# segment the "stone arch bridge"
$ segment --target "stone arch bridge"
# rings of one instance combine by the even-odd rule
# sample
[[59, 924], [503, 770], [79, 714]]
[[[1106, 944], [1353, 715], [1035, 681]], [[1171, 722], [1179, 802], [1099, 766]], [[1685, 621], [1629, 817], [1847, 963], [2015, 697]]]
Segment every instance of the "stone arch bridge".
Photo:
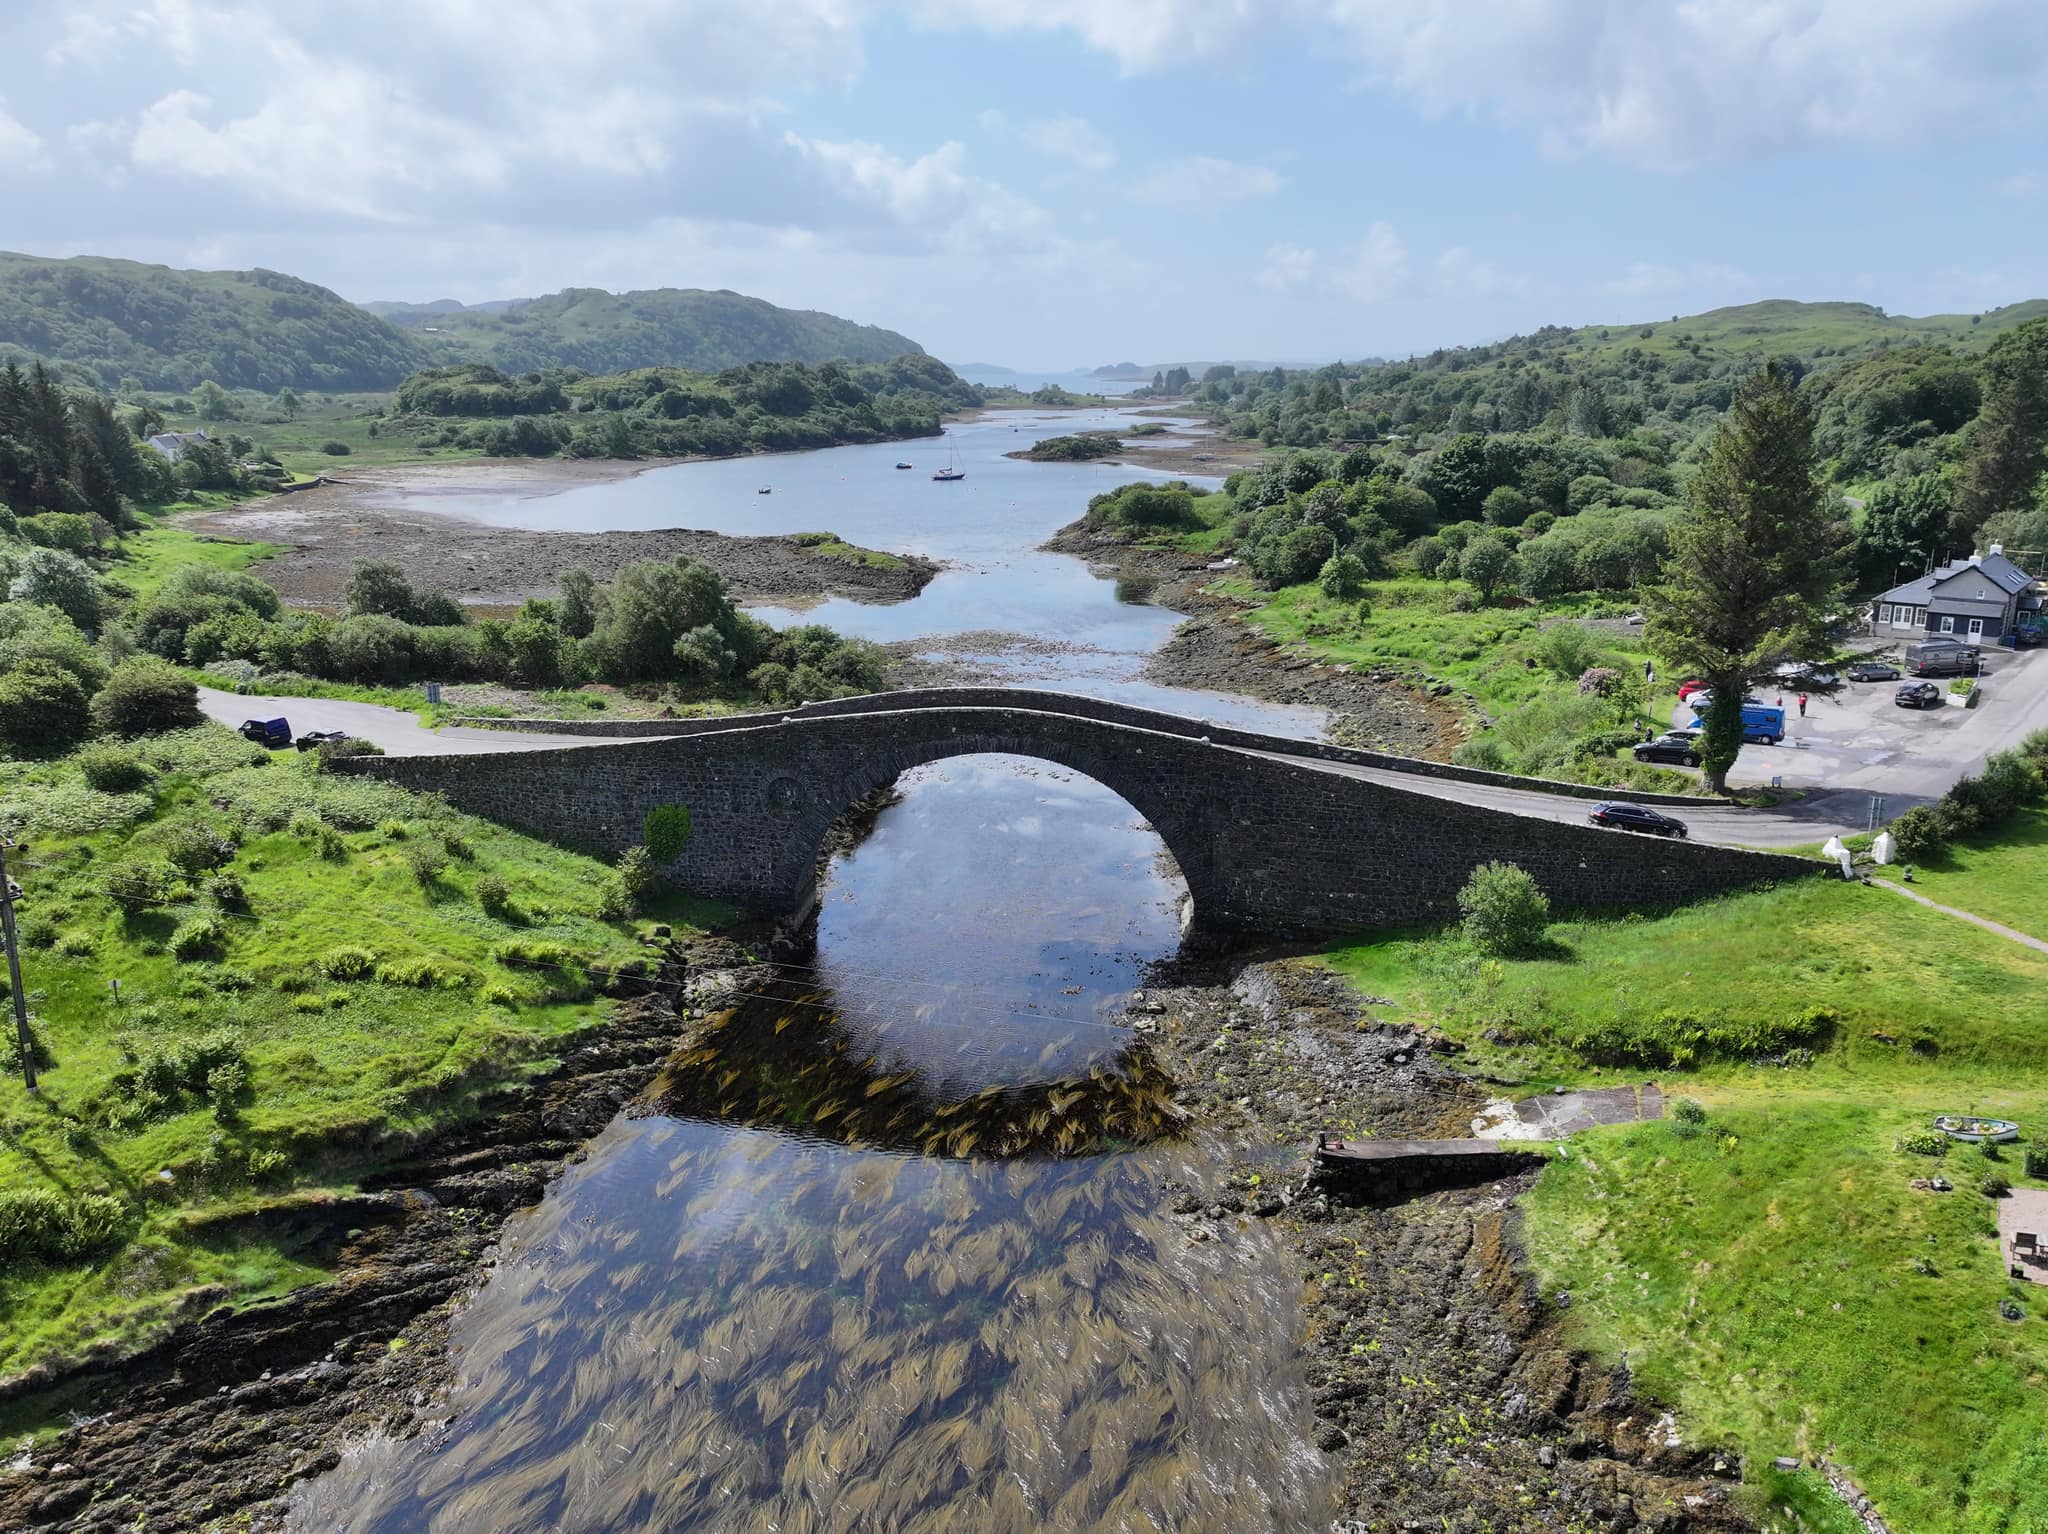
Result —
[[[1821, 871], [1812, 859], [1598, 830], [1575, 813], [1563, 820], [1461, 802], [1443, 780], [1528, 786], [1526, 780], [1277, 737], [1088, 698], [1020, 689], [967, 688], [870, 695], [770, 714], [701, 721], [641, 721], [585, 725], [580, 733], [650, 735], [603, 745], [475, 755], [346, 759], [333, 767], [443, 794], [458, 808], [609, 857], [641, 841], [646, 815], [658, 806], [686, 805], [692, 821], [688, 844], [664, 872], [680, 887], [766, 915], [802, 917], [815, 900], [819, 854], [832, 824], [860, 800], [914, 766], [972, 753], [1004, 753], [1046, 760], [1084, 774], [1122, 796], [1150, 823], [1180, 865], [1202, 929], [1283, 934], [1410, 924], [1456, 916], [1455, 895], [1476, 865], [1498, 858], [1524, 866], [1559, 907], [1657, 905]], [[1433, 778], [1427, 793], [1404, 785], [1388, 767]]]

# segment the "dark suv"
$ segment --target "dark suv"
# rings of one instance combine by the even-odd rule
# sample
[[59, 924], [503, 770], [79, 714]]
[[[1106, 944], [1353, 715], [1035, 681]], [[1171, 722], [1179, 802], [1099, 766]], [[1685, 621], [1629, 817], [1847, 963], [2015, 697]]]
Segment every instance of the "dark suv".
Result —
[[1701, 763], [1696, 740], [1686, 735], [1667, 734], [1632, 747], [1632, 756], [1640, 763], [1665, 763], [1696, 767]]
[[1623, 801], [1600, 801], [1593, 805], [1589, 818], [1595, 825], [1680, 838], [1686, 838], [1689, 832], [1684, 822], [1645, 806]]

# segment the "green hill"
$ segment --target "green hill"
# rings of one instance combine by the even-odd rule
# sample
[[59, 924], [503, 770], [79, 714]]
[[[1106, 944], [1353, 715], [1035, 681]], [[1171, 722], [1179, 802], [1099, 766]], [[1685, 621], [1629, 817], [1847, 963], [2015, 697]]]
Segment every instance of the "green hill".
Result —
[[50, 358], [81, 379], [112, 388], [126, 377], [149, 389], [180, 391], [209, 378], [228, 387], [273, 392], [282, 387], [325, 390], [388, 389], [428, 359], [422, 343], [320, 286], [270, 270], [206, 273], [98, 257], [50, 259], [0, 251], [0, 362]]
[[512, 374], [565, 365], [605, 375], [662, 365], [710, 373], [756, 361], [819, 362], [836, 359], [877, 363], [924, 350], [904, 335], [815, 311], [796, 311], [733, 292], [666, 288], [617, 294], [595, 289], [573, 289], [507, 306], [447, 307], [445, 300], [426, 305], [378, 305], [393, 323], [417, 336], [437, 362], [478, 361]]
[[1549, 427], [1588, 437], [1619, 437], [1642, 427], [1685, 444], [1717, 421], [1739, 379], [1769, 359], [1789, 359], [1818, 392], [1834, 374], [1889, 365], [1908, 351], [1943, 353], [1967, 370], [1992, 339], [2048, 312], [2048, 301], [2032, 300], [1976, 315], [1892, 316], [1869, 304], [1772, 300], [1662, 320], [1579, 327], [1552, 326], [1484, 345], [1443, 349], [1405, 359], [1290, 370], [1213, 367], [1199, 375], [1191, 396], [1217, 413], [1235, 434], [1302, 448], [1393, 434], [1411, 442], [1438, 434], [1519, 432]]

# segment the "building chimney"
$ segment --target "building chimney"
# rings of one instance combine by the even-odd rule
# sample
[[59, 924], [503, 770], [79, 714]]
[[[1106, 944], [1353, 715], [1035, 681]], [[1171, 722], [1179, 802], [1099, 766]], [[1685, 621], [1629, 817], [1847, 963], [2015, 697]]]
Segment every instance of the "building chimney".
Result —
[[1993, 543], [1990, 547], [1989, 553], [1993, 556], [2003, 556], [2003, 546], [1999, 543]]

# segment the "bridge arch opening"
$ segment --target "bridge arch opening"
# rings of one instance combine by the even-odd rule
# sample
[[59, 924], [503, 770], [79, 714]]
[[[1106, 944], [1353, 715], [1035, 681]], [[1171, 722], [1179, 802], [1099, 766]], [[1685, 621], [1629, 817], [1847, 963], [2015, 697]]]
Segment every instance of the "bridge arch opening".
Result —
[[1153, 964], [1178, 952], [1191, 903], [1186, 882], [1164, 839], [1129, 800], [1073, 766], [1038, 757], [970, 751], [911, 765], [834, 815], [813, 857], [803, 968], [855, 1029], [883, 1054], [959, 1090], [1070, 1075], [1112, 1060], [1130, 1041], [1118, 1013]]

